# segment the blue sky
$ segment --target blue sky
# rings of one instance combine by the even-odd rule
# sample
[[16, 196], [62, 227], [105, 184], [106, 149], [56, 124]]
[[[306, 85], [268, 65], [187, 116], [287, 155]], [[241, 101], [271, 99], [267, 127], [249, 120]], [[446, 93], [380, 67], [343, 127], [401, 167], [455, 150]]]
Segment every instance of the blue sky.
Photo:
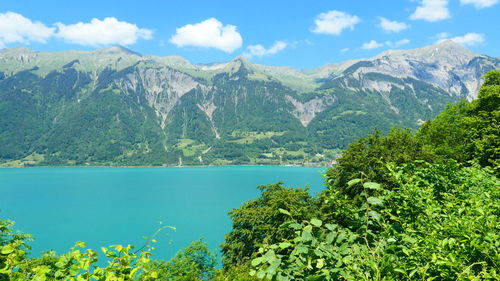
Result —
[[451, 39], [476, 52], [493, 56], [500, 56], [500, 33], [498, 22], [500, 14], [500, 0], [360, 0], [342, 1], [268, 0], [172, 1], [162, 0], [122, 1], [108, 0], [35, 1], [19, 0], [14, 1], [4, 0], [0, 7], [0, 47], [26, 46], [39, 51], [57, 51], [70, 49], [91, 50], [113, 45], [121, 45], [143, 54], [151, 54], [160, 56], [179, 55], [195, 63], [203, 63], [227, 61], [242, 54], [255, 63], [271, 65], [284, 65], [308, 69], [331, 63], [357, 58], [371, 57], [387, 49], [409, 49], [433, 44], [442, 39]]

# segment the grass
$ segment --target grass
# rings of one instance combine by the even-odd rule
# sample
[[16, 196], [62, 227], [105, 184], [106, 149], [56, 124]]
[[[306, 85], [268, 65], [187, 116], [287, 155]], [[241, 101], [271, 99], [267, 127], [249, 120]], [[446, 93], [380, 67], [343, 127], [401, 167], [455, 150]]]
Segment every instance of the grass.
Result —
[[15, 160], [2, 163], [0, 163], [0, 167], [22, 167], [28, 165], [33, 165], [42, 162], [44, 159], [44, 155], [35, 153], [34, 153], [30, 155], [29, 155], [24, 158], [19, 160]]
[[233, 131], [231, 135], [231, 136], [236, 137], [241, 139], [231, 141], [240, 144], [250, 144], [257, 140], [266, 139], [270, 138], [274, 136], [280, 136], [284, 134], [286, 132], [271, 132], [273, 131], [267, 132], [245, 132]]

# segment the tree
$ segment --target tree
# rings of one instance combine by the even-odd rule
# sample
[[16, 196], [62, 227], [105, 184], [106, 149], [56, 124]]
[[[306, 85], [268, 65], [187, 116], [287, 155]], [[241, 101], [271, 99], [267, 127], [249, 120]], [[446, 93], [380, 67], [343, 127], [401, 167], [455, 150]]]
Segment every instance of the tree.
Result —
[[313, 206], [314, 199], [308, 194], [308, 189], [298, 188], [297, 189], [284, 187], [282, 181], [275, 184], [259, 186], [258, 188], [262, 193], [258, 199], [249, 201], [243, 204], [240, 208], [231, 210], [229, 214], [232, 220], [232, 230], [225, 237], [225, 242], [221, 245], [223, 256], [223, 263], [225, 268], [245, 262], [255, 253], [260, 245], [264, 243], [273, 243], [289, 235], [291, 231], [279, 229], [278, 226], [289, 218], [285, 213], [290, 213], [293, 217], [299, 220], [310, 218], [316, 212]]
[[409, 129], [393, 128], [387, 136], [382, 136], [379, 131], [362, 138], [357, 141], [350, 144], [348, 148], [338, 160], [338, 164], [327, 172], [326, 177], [329, 187], [334, 187], [353, 196], [361, 191], [358, 187], [348, 188], [347, 184], [351, 179], [358, 178], [362, 178], [367, 181], [375, 181], [381, 183], [387, 183], [386, 176], [386, 163], [390, 162], [398, 164], [406, 163], [416, 160], [432, 160], [431, 155], [424, 150], [422, 143]]
[[478, 99], [471, 102], [463, 101], [453, 106], [450, 106], [434, 119], [425, 123], [418, 133], [418, 137], [423, 141], [427, 150], [432, 150], [435, 155], [444, 159], [452, 159], [464, 164], [472, 160], [483, 166], [492, 166], [496, 171], [499, 176], [500, 142], [500, 71], [495, 70], [488, 73], [484, 76], [485, 80], [479, 91]]
[[174, 280], [179, 281], [183, 280], [188, 281], [207, 280], [211, 280], [215, 273], [216, 255], [208, 249], [207, 243], [201, 239], [192, 242], [189, 246], [181, 250], [173, 257], [167, 261], [156, 260], [151, 262], [145, 269], [145, 272], [154, 271], [158, 272], [156, 277], [148, 279], [143, 277], [140, 280]]

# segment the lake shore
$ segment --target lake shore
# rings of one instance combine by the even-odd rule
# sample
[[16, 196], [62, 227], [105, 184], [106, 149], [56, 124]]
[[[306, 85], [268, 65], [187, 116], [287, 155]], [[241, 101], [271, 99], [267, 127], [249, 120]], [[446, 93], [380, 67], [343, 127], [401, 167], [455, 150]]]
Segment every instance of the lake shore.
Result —
[[86, 168], [84, 167], [93, 168], [173, 168], [200, 167], [198, 168], [205, 167], [300, 167], [323, 168], [329, 168], [333, 166], [331, 165], [310, 164], [300, 165], [289, 164], [287, 165], [250, 165], [252, 164], [244, 165], [181, 165], [183, 166], [175, 165], [164, 165], [160, 166], [144, 165], [98, 165], [64, 165], [60, 166], [56, 165], [19, 165], [3, 166], [2, 167], [0, 163], [0, 169], [9, 168], [34, 168], [51, 167], [58, 168], [75, 167]]

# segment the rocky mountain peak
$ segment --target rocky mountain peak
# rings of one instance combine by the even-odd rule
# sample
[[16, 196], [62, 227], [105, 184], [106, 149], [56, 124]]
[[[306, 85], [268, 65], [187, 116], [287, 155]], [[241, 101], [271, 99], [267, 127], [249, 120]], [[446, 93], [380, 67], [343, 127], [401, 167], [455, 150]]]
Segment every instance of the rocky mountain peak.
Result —
[[230, 73], [230, 74], [239, 73], [247, 73], [245, 74], [251, 73], [255, 71], [255, 67], [253, 65], [247, 58], [240, 56], [238, 56], [229, 62], [226, 67], [226, 71]]
[[419, 48], [407, 50], [390, 50], [377, 55], [374, 59], [388, 58], [391, 59], [396, 60], [400, 59], [418, 61], [424, 61], [430, 63], [436, 63], [456, 65], [460, 65], [468, 63], [471, 59], [480, 55], [471, 51], [459, 44], [451, 40], [445, 40], [436, 44]]
[[37, 52], [29, 48], [20, 46], [16, 46], [16, 47], [9, 48], [5, 48], [0, 50], [0, 54], [8, 54], [12, 55], [19, 54], [28, 54], [37, 53]]
[[117, 45], [115, 46], [113, 46], [104, 48], [94, 51], [95, 54], [106, 55], [127, 55], [138, 56], [142, 56], [142, 55], [138, 53], [124, 47]]

